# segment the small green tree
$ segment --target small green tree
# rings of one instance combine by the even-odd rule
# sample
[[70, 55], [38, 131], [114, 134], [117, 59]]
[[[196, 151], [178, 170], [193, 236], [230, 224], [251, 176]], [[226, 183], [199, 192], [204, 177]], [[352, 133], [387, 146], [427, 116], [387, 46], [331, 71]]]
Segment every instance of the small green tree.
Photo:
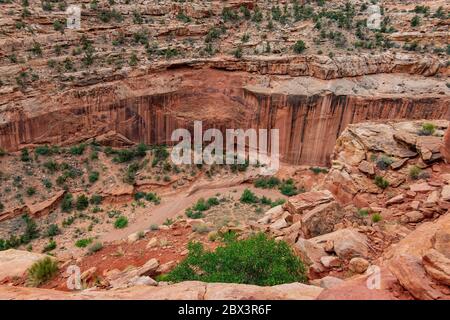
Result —
[[303, 53], [306, 48], [306, 46], [304, 42], [305, 41], [300, 40], [296, 42], [293, 47], [293, 51], [298, 54], [299, 54]]

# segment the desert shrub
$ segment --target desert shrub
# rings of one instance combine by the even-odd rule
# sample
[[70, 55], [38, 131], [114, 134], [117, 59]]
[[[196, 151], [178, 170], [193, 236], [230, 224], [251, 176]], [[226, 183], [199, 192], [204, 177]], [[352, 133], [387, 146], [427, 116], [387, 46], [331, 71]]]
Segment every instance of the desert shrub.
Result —
[[195, 211], [191, 208], [187, 208], [185, 211], [186, 216], [191, 219], [199, 219], [204, 217], [204, 216], [203, 212], [199, 211]]
[[219, 204], [219, 199], [216, 197], [210, 197], [212, 198], [208, 198], [207, 203], [207, 205], [211, 207], [212, 206], [220, 205]]
[[418, 15], [414, 16], [411, 20], [411, 25], [412, 27], [416, 27], [420, 25], [421, 21], [420, 17]]
[[26, 191], [28, 196], [32, 196], [36, 193], [36, 189], [33, 187], [28, 187]]
[[387, 170], [389, 167], [394, 161], [393, 159], [387, 156], [383, 155], [381, 158], [377, 159], [376, 163], [377, 167], [381, 170]]
[[37, 286], [50, 280], [58, 271], [58, 266], [56, 261], [49, 257], [40, 260], [36, 262], [29, 268], [27, 272], [28, 276], [28, 279], [32, 285]]
[[81, 155], [83, 154], [85, 149], [86, 149], [86, 145], [84, 144], [78, 144], [80, 145], [73, 146], [69, 149], [69, 153], [72, 155]]
[[88, 208], [89, 204], [89, 200], [87, 196], [83, 194], [78, 197], [76, 201], [76, 209], [80, 211], [82, 211]]
[[114, 223], [114, 227], [117, 229], [122, 229], [126, 227], [127, 227], [128, 223], [128, 219], [124, 216], [118, 216]]
[[48, 145], [42, 145], [44, 146], [39, 146], [35, 148], [34, 152], [39, 155], [47, 156], [52, 154], [52, 150], [51, 149]]
[[389, 185], [389, 181], [387, 181], [387, 180], [380, 176], [376, 176], [374, 182], [375, 180], [375, 184], [379, 187], [383, 189], [386, 189]]
[[421, 128], [419, 132], [419, 135], [428, 136], [433, 135], [436, 129], [436, 126], [434, 124], [430, 123], [424, 123]]
[[328, 173], [328, 170], [326, 168], [314, 167], [310, 167], [310, 169], [314, 174], [327, 173]]
[[7, 155], [6, 154], [6, 151], [2, 148], [0, 148], [0, 157], [3, 156]]
[[280, 180], [278, 178], [274, 177], [260, 177], [254, 181], [254, 186], [257, 188], [270, 189], [274, 188], [280, 184]]
[[167, 218], [163, 223], [163, 225], [169, 226], [173, 224], [174, 222], [174, 220], [170, 218]]
[[31, 161], [31, 157], [30, 156], [27, 148], [25, 148], [21, 150], [21, 161], [26, 162], [27, 162]]
[[42, 251], [44, 253], [49, 252], [55, 249], [57, 246], [56, 242], [54, 240], [50, 240], [48, 244], [46, 245], [45, 246]]
[[358, 211], [357, 212], [359, 216], [364, 217], [368, 216], [369, 214], [369, 210], [367, 209], [358, 209]]
[[100, 205], [102, 203], [103, 199], [103, 197], [101, 195], [95, 194], [93, 195], [91, 196], [93, 197], [91, 197], [89, 202], [94, 205]]
[[293, 47], [293, 51], [298, 54], [304, 53], [303, 52], [306, 48], [306, 46], [304, 42], [305, 41], [300, 40], [296, 42]]
[[146, 194], [145, 192], [136, 192], [134, 195], [134, 199], [137, 200], [139, 200], [145, 198]]
[[414, 165], [409, 168], [409, 175], [411, 179], [415, 180], [419, 179], [419, 177], [422, 171], [418, 166]]
[[195, 280], [209, 282], [217, 282], [251, 284], [266, 286], [270, 286], [279, 284], [297, 282], [306, 282], [305, 267], [286, 242], [270, 239], [265, 235], [260, 233], [243, 240], [229, 239], [224, 246], [219, 247], [213, 252], [206, 251], [203, 247], [201, 243], [189, 243], [188, 247], [189, 251], [187, 258], [178, 265], [175, 269], [165, 276], [165, 280], [177, 282], [189, 280]]
[[239, 20], [239, 16], [237, 12], [234, 10], [230, 8], [224, 8], [222, 11], [222, 18], [224, 21], [225, 22], [231, 21], [235, 21]]
[[46, 236], [48, 237], [52, 237], [57, 235], [61, 233], [60, 232], [59, 227], [55, 224], [50, 224], [46, 232]]
[[50, 160], [46, 162], [42, 165], [51, 173], [53, 173], [59, 169], [59, 168], [58, 164], [54, 161], [52, 160]]
[[73, 208], [73, 195], [70, 193], [66, 193], [61, 203], [61, 210], [64, 212], [70, 212]]
[[88, 246], [88, 245], [92, 243], [93, 239], [91, 238], [83, 238], [85, 239], [80, 239], [76, 241], [75, 246], [80, 248], [84, 248]]
[[159, 198], [155, 193], [150, 192], [145, 195], [145, 200], [151, 202], [158, 202]]
[[4, 209], [4, 206], [2, 202], [0, 200], [0, 211], [1, 213]]
[[159, 229], [159, 226], [157, 224], [153, 224], [150, 226], [150, 230], [154, 231]]
[[48, 179], [44, 179], [42, 182], [44, 186], [48, 189], [52, 188], [52, 182]]
[[130, 164], [127, 168], [124, 178], [124, 182], [130, 184], [134, 184], [136, 174], [139, 169], [139, 163], [135, 162], [135, 163]]
[[259, 201], [258, 197], [250, 190], [249, 189], [245, 189], [242, 194], [240, 198], [240, 202], [249, 204], [254, 203], [258, 203]]
[[92, 171], [91, 173], [90, 171], [88, 178], [90, 183], [94, 183], [99, 179], [99, 175], [100, 175], [98, 171]]
[[298, 194], [299, 192], [299, 191], [296, 187], [293, 180], [291, 179], [287, 179], [289, 180], [284, 180], [280, 186], [279, 187], [280, 192], [284, 195], [288, 196], [292, 196]]
[[103, 244], [100, 242], [96, 242], [92, 244], [88, 249], [89, 254], [92, 254], [99, 251], [103, 248]]
[[378, 213], [374, 213], [372, 216], [372, 220], [375, 224], [376, 223], [382, 220], [382, 216]]

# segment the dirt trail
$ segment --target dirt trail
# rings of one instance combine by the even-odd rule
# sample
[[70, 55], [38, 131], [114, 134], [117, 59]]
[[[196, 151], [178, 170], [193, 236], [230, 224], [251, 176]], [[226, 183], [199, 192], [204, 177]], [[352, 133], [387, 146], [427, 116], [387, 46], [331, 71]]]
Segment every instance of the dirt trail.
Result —
[[153, 224], [161, 224], [168, 218], [174, 218], [180, 215], [184, 215], [184, 211], [194, 203], [201, 198], [206, 198], [214, 196], [218, 193], [223, 194], [236, 190], [236, 196], [240, 196], [244, 189], [248, 188], [254, 192], [257, 196], [265, 196], [274, 199], [283, 198], [284, 196], [277, 190], [256, 189], [250, 184], [242, 184], [240, 185], [206, 189], [202, 189], [193, 194], [189, 194], [189, 191], [167, 197], [162, 198], [161, 204], [154, 208], [150, 209], [144, 214], [138, 215], [134, 221], [125, 229], [115, 229], [106, 234], [100, 235], [100, 240], [108, 242], [125, 238], [130, 234], [148, 229]]

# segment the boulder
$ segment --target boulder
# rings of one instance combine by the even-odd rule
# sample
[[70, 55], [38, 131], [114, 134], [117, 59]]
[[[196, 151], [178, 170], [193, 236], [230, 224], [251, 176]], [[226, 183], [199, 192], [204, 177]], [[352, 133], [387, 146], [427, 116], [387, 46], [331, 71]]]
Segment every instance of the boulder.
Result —
[[341, 264], [341, 262], [338, 257], [334, 256], [330, 256], [326, 255], [328, 256], [322, 256], [320, 260], [320, 261], [324, 267], [329, 268], [339, 267]]
[[425, 271], [433, 278], [440, 283], [445, 285], [450, 286], [450, 259], [445, 256], [441, 253], [434, 249], [431, 249], [423, 256], [422, 260], [424, 267]]
[[300, 258], [305, 264], [310, 265], [315, 262], [319, 262], [320, 258], [327, 255], [322, 247], [306, 239], [299, 238], [297, 242], [295, 243], [294, 248], [295, 252], [298, 254]]
[[421, 182], [419, 183], [418, 183], [410, 185], [410, 190], [414, 192], [425, 192], [434, 191], [436, 188], [432, 186], [431, 186], [426, 182]]
[[416, 142], [416, 148], [419, 152], [421, 156], [424, 161], [434, 161], [442, 158], [440, 151], [441, 144], [442, 138], [435, 136], [418, 136]]
[[365, 160], [364, 160], [359, 164], [358, 168], [360, 171], [368, 175], [374, 175], [375, 173], [375, 171], [373, 163], [371, 163]]
[[393, 197], [389, 199], [386, 203], [386, 205], [398, 204], [404, 202], [405, 198], [404, 194], [400, 194], [398, 195]]
[[403, 217], [401, 219], [402, 222], [407, 223], [416, 223], [422, 221], [425, 217], [423, 213], [419, 211], [410, 211], [406, 213], [405, 213]]
[[284, 218], [280, 218], [274, 222], [268, 227], [273, 230], [279, 230], [285, 228], [289, 226], [287, 222]]
[[358, 258], [352, 258], [349, 263], [349, 269], [353, 272], [360, 274], [364, 273], [368, 268], [369, 267], [369, 263], [366, 259], [356, 257]]
[[0, 251], [0, 281], [7, 277], [9, 278], [20, 277], [36, 262], [50, 256], [43, 254], [37, 253], [21, 250], [11, 249], [7, 249], [9, 250]]
[[289, 198], [284, 207], [288, 211], [292, 214], [302, 214], [306, 210], [310, 210], [318, 206], [318, 205], [330, 202], [334, 200], [334, 198], [331, 192], [327, 190], [321, 191], [313, 191], [300, 194]]
[[444, 201], [450, 201], [450, 185], [446, 185], [442, 188], [441, 195], [441, 200]]
[[450, 163], [450, 127], [448, 127], [444, 136], [441, 147], [440, 146], [440, 151], [447, 163]]
[[301, 218], [301, 226], [304, 236], [307, 238], [313, 237], [328, 233], [333, 231], [336, 224], [342, 221], [342, 219], [344, 216], [344, 212], [341, 207], [337, 201], [334, 201], [322, 204], [321, 204], [311, 210], [304, 212]]
[[311, 283], [315, 285], [319, 286], [322, 288], [327, 289], [335, 287], [343, 283], [345, 281], [344, 280], [331, 276], [326, 276], [320, 279], [312, 280]]
[[342, 229], [323, 235], [310, 239], [310, 241], [316, 244], [323, 246], [329, 241], [333, 241], [334, 245], [334, 250], [338, 257], [344, 260], [349, 260], [354, 257], [368, 257], [368, 241], [366, 236], [351, 228], [345, 228], [347, 229]]

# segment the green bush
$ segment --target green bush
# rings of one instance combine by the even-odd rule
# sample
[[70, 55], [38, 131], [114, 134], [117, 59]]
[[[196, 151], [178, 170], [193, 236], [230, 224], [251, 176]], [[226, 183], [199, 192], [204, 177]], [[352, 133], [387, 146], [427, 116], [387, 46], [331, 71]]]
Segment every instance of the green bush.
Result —
[[257, 188], [270, 189], [274, 188], [280, 184], [280, 180], [278, 178], [274, 177], [260, 177], [254, 181], [254, 186]]
[[84, 144], [78, 144], [80, 145], [73, 146], [70, 148], [69, 153], [73, 155], [81, 155], [83, 154], [85, 149], [86, 149], [86, 145]]
[[51, 224], [48, 228], [46, 234], [46, 236], [51, 237], [55, 236], [59, 234], [60, 234], [60, 232], [59, 227], [55, 224]]
[[372, 216], [372, 220], [375, 224], [376, 223], [382, 220], [382, 216], [378, 213], [374, 213]]
[[421, 21], [420, 17], [416, 15], [416, 16], [413, 17], [411, 21], [411, 25], [412, 27], [416, 27], [420, 25]]
[[80, 211], [82, 211], [88, 208], [89, 204], [89, 200], [86, 195], [83, 194], [78, 197], [76, 201], [76, 209]]
[[37, 286], [51, 279], [58, 271], [58, 267], [57, 262], [49, 257], [40, 260], [34, 263], [28, 270], [28, 279], [32, 285]]
[[305, 41], [300, 40], [296, 42], [293, 47], [293, 51], [298, 54], [299, 54], [303, 53], [306, 48], [306, 46], [304, 42]]
[[70, 193], [66, 193], [64, 197], [61, 204], [61, 210], [64, 212], [70, 212], [73, 208], [73, 195]]
[[50, 240], [48, 244], [43, 248], [42, 252], [44, 253], [49, 252], [55, 249], [57, 246], [56, 242], [54, 240]]
[[103, 199], [104, 198], [100, 195], [95, 194], [91, 196], [90, 203], [94, 205], [100, 205], [102, 203]]
[[175, 269], [165, 276], [165, 280], [177, 282], [189, 280], [194, 280], [208, 282], [216, 282], [250, 284], [265, 286], [271, 286], [285, 283], [300, 282], [306, 282], [305, 267], [286, 242], [270, 239], [262, 233], [258, 233], [245, 240], [239, 240], [228, 239], [225, 245], [217, 248], [214, 252], [209, 252], [204, 249], [201, 243], [191, 243], [188, 245], [189, 253], [186, 259], [179, 264]]
[[94, 183], [99, 180], [99, 175], [100, 175], [98, 171], [94, 171], [90, 172], [90, 173], [88, 178], [90, 183]]
[[411, 179], [416, 180], [418, 179], [422, 171], [418, 166], [414, 165], [409, 168], [409, 175]]
[[291, 196], [295, 195], [299, 193], [299, 191], [296, 187], [293, 180], [291, 179], [287, 179], [289, 180], [284, 180], [280, 186], [279, 189], [282, 194], [287, 196]]
[[80, 248], [84, 248], [88, 246], [88, 245], [92, 243], [93, 239], [91, 238], [86, 238], [84, 239], [80, 239], [76, 241], [75, 246]]
[[258, 197], [250, 190], [249, 189], [245, 189], [242, 194], [240, 198], [240, 202], [249, 204], [254, 203], [258, 203], [259, 201]]
[[420, 132], [419, 130], [419, 135], [428, 136], [433, 135], [436, 129], [436, 126], [434, 124], [430, 123], [425, 123], [423, 124], [422, 125]]
[[32, 196], [36, 193], [36, 189], [33, 187], [28, 187], [26, 191], [28, 196]]
[[389, 167], [394, 161], [393, 159], [385, 155], [384, 154], [381, 158], [377, 159], [376, 166], [381, 170], [387, 170]]
[[380, 176], [376, 176], [375, 179], [375, 184], [379, 187], [383, 189], [387, 189], [385, 188], [389, 187], [389, 181], [388, 181], [382, 177]]
[[31, 158], [29, 154], [28, 149], [27, 150], [26, 148], [21, 150], [21, 161], [26, 162], [32, 161], [31, 160]]
[[6, 154], [6, 151], [2, 148], [0, 148], [0, 157], [3, 156], [7, 155]]
[[126, 227], [127, 227], [128, 223], [128, 219], [124, 216], [120, 216], [115, 220], [114, 225], [114, 227], [117, 229], [122, 229]]

